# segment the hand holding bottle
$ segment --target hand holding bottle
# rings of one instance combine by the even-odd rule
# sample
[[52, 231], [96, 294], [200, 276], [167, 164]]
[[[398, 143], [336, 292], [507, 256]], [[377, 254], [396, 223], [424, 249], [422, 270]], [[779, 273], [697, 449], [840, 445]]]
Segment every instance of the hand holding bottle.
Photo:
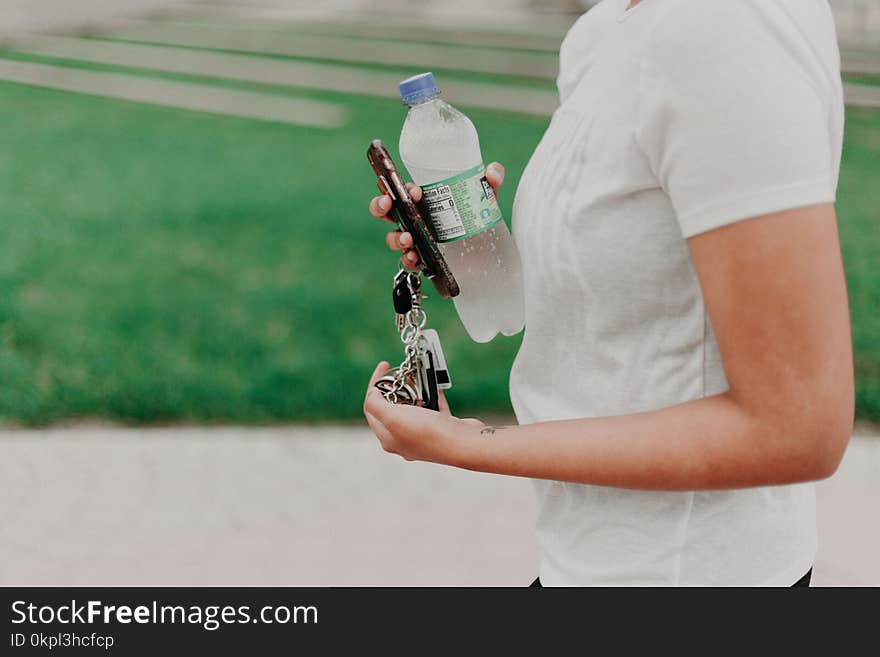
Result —
[[[398, 230], [393, 230], [386, 235], [386, 244], [391, 250], [403, 251], [401, 260], [405, 267], [414, 268], [418, 265], [418, 255], [414, 249], [412, 236], [407, 232], [402, 232]], [[370, 202], [369, 207], [370, 214], [377, 218], [384, 220], [396, 225], [395, 221], [387, 215], [391, 207], [391, 199], [387, 194], [374, 197]], [[486, 177], [496, 196], [504, 179], [505, 171], [503, 165], [498, 162], [491, 162], [486, 169]], [[419, 202], [422, 196], [421, 189], [413, 183], [407, 183], [407, 188], [414, 201]]]

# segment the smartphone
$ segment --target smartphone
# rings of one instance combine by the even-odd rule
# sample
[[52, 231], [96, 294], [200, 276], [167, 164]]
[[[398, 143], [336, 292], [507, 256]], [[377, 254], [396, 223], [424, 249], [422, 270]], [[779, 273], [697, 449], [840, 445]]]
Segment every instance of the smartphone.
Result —
[[420, 209], [410, 196], [393, 160], [381, 140], [377, 139], [372, 141], [367, 153], [367, 158], [377, 177], [377, 186], [382, 194], [388, 194], [392, 200], [392, 207], [389, 213], [396, 222], [401, 231], [409, 232], [413, 236], [414, 247], [418, 254], [423, 274], [431, 281], [441, 297], [450, 298], [457, 296], [461, 290], [439, 248], [429, 225]]

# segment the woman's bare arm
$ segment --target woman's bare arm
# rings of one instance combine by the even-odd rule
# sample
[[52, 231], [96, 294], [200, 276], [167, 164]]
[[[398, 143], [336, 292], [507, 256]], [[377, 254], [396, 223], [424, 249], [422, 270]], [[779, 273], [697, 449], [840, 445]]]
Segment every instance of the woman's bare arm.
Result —
[[[429, 460], [487, 472], [639, 489], [680, 490], [729, 488], [799, 482], [828, 477], [838, 466], [852, 429], [854, 399], [851, 342], [847, 298], [833, 205], [819, 205], [776, 213], [728, 225], [690, 238], [689, 246], [717, 338], [729, 384], [726, 393], [651, 412], [622, 416], [549, 422], [496, 429], [419, 409], [388, 405], [379, 393], [368, 391], [364, 406], [367, 418], [385, 448], [407, 458]], [[384, 364], [374, 373], [374, 379], [388, 367]]]

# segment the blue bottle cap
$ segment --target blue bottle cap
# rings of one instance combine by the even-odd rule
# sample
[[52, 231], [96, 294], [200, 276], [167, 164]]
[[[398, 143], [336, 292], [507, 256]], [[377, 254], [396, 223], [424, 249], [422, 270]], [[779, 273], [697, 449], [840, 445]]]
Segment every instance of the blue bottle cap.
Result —
[[438, 89], [432, 72], [418, 74], [400, 82], [399, 87], [400, 94], [404, 103], [408, 105], [439, 95], [439, 89]]

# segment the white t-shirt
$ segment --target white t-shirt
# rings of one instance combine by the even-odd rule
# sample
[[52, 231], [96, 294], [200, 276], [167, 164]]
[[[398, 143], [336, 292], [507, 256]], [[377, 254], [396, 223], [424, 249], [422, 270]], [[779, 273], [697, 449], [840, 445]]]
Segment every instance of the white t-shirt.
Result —
[[[843, 108], [838, 49], [828, 0], [645, 0], [627, 12], [628, 0], [605, 0], [576, 22], [562, 44], [558, 82], [561, 104], [523, 174], [514, 203], [513, 228], [524, 268], [526, 329], [510, 378], [511, 397], [519, 423], [628, 414], [666, 407], [726, 391], [728, 385], [685, 238], [736, 221], [789, 208], [834, 201], [842, 146]], [[651, 492], [536, 480], [539, 503], [538, 535], [542, 553], [540, 575], [545, 585], [791, 585], [811, 568], [816, 552], [814, 488], [809, 484], [719, 491]]]

